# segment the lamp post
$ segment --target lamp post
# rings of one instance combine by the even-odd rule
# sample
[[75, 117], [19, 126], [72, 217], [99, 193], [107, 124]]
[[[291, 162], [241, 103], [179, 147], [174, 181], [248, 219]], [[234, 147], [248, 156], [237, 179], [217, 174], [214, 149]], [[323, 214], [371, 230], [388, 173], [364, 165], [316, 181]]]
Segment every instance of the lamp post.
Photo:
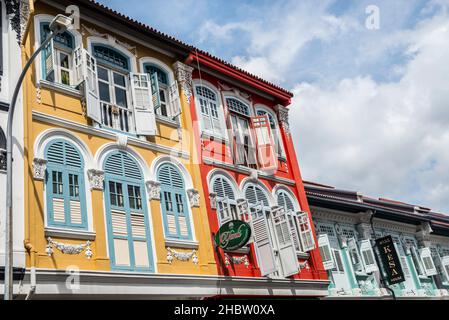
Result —
[[27, 62], [20, 75], [14, 91], [8, 111], [7, 132], [7, 181], [6, 204], [5, 235], [6, 244], [5, 253], [5, 270], [4, 293], [4, 300], [12, 300], [13, 296], [13, 223], [12, 200], [12, 150], [13, 146], [12, 139], [12, 130], [14, 111], [19, 92], [25, 76], [28, 70], [37, 56], [52, 40], [55, 36], [64, 32], [72, 23], [72, 19], [61, 14], [58, 14], [49, 25], [51, 33], [41, 45], [33, 54]]

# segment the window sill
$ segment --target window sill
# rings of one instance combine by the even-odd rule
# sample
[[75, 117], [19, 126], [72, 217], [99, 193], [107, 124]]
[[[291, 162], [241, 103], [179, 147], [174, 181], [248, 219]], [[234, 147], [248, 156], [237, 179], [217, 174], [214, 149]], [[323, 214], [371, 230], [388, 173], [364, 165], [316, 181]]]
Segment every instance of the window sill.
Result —
[[251, 251], [250, 250], [249, 246], [245, 246], [247, 247], [243, 247], [239, 249], [230, 251], [226, 251], [226, 253], [243, 254], [247, 254]]
[[165, 246], [168, 247], [180, 248], [187, 249], [198, 249], [199, 245], [199, 243], [195, 241], [188, 241], [176, 240], [166, 239], [165, 242]]
[[229, 139], [225, 137], [219, 136], [221, 135], [216, 135], [213, 133], [208, 132], [204, 131], [202, 131], [201, 136], [201, 138], [209, 139], [210, 140], [217, 141], [223, 143], [228, 143]]
[[155, 117], [157, 122], [159, 122], [172, 127], [179, 128], [180, 126], [180, 124], [178, 120], [173, 120], [167, 117], [156, 114]]
[[79, 230], [70, 229], [66, 229], [51, 227], [46, 227], [45, 230], [45, 237], [50, 237], [65, 238], [69, 239], [86, 240], [95, 240], [96, 234], [95, 232]]
[[80, 90], [74, 88], [69, 86], [56, 83], [45, 80], [40, 80], [40, 86], [44, 88], [54, 90], [64, 94], [68, 94], [77, 98], [82, 98], [82, 94]]

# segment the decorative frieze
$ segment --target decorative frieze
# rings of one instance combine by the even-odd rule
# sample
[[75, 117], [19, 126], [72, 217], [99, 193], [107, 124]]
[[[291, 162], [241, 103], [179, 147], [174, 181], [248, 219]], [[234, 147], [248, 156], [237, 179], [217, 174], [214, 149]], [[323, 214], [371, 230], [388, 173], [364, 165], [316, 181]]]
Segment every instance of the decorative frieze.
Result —
[[276, 108], [278, 114], [278, 118], [280, 123], [284, 130], [287, 135], [291, 134], [290, 133], [289, 118], [288, 112], [289, 112], [288, 108], [287, 108], [282, 105], [277, 105]]
[[150, 180], [146, 182], [146, 183], [148, 195], [149, 200], [160, 200], [161, 186], [160, 182]]
[[100, 170], [92, 169], [87, 170], [90, 187], [91, 190], [103, 190], [104, 186], [104, 172]]
[[190, 206], [193, 207], [200, 207], [200, 196], [199, 192], [195, 189], [189, 189], [186, 191], [189, 199]]
[[43, 181], [45, 179], [45, 175], [47, 160], [38, 158], [35, 158], [33, 161], [33, 176], [35, 180], [39, 180]]
[[85, 244], [77, 245], [73, 245], [57, 242], [48, 237], [47, 240], [46, 252], [48, 256], [52, 256], [54, 252], [54, 248], [58, 250], [64, 254], [73, 255], [77, 255], [83, 252], [84, 251], [87, 259], [91, 259], [93, 255], [91, 248], [91, 244], [89, 240]]
[[24, 33], [30, 13], [30, 8], [28, 0], [5, 0], [6, 12], [9, 16], [11, 27], [16, 33], [17, 41], [20, 46], [22, 38]]
[[190, 100], [193, 94], [192, 73], [194, 69], [194, 68], [191, 67], [179, 61], [178, 61], [173, 64], [173, 67], [175, 72], [175, 76], [179, 85], [180, 85], [183, 91], [188, 103], [190, 103]]
[[247, 255], [246, 255], [239, 257], [232, 256], [225, 253], [225, 265], [228, 266], [232, 264], [237, 265], [244, 264], [246, 268], [249, 268], [249, 261]]
[[197, 250], [194, 250], [190, 252], [179, 252], [169, 247], [167, 247], [167, 255], [166, 259], [169, 264], [172, 264], [173, 260], [176, 259], [183, 262], [191, 260], [196, 266], [198, 263], [198, 257], [196, 251]]

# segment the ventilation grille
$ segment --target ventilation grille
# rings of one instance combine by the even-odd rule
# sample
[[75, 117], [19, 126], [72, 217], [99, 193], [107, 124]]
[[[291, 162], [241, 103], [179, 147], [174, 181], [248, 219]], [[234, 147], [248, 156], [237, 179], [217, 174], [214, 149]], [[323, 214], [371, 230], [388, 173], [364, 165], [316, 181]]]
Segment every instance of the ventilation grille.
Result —
[[158, 179], [162, 186], [171, 187], [180, 189], [184, 189], [184, 183], [182, 177], [180, 173], [173, 165], [169, 164], [166, 164], [160, 167], [158, 174]]
[[56, 141], [49, 146], [47, 152], [46, 158], [49, 163], [61, 165], [65, 165], [78, 168], [82, 168], [82, 159], [80, 154], [75, 147], [71, 144], [67, 142], [63, 141]]
[[124, 153], [116, 153], [110, 156], [109, 156], [105, 163], [104, 169], [106, 173], [118, 176], [139, 180], [142, 180], [142, 174], [139, 166], [137, 162], [131, 158], [128, 154]]
[[287, 211], [294, 211], [294, 205], [292, 200], [289, 195], [288, 196], [285, 192], [281, 191], [280, 193], [279, 191], [277, 198], [277, 202], [279, 206], [284, 208]]
[[217, 197], [224, 198], [228, 198], [235, 201], [235, 197], [234, 192], [231, 185], [228, 181], [228, 180], [222, 177], [220, 177], [215, 180], [213, 188], [214, 192], [215, 194], [216, 192]]
[[259, 187], [257, 186], [252, 185], [248, 186], [245, 192], [246, 199], [247, 199], [250, 204], [257, 204], [261, 202], [262, 202], [264, 206], [268, 207], [269, 203], [268, 198], [264, 191]]

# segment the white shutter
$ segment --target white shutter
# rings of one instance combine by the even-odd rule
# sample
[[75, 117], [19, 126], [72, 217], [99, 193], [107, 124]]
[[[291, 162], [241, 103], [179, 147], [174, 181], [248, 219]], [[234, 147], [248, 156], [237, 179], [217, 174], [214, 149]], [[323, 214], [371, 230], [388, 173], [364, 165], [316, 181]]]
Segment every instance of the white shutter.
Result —
[[322, 234], [318, 236], [318, 244], [320, 251], [324, 267], [325, 270], [329, 270], [334, 268], [335, 265], [331, 250], [330, 245], [329, 239], [327, 234]]
[[54, 48], [54, 42], [52, 39], [47, 45], [44, 49], [45, 57], [45, 72], [44, 76], [45, 80], [51, 81], [55, 81], [56, 60], [56, 56]]
[[131, 73], [130, 78], [132, 97], [134, 109], [135, 122], [136, 128], [136, 133], [139, 135], [155, 135], [157, 130], [156, 129], [156, 122], [154, 109], [152, 101], [151, 86], [150, 79], [148, 74], [143, 74]]
[[257, 140], [257, 154], [260, 166], [261, 169], [268, 170], [276, 170], [278, 165], [274, 143], [272, 140], [271, 130], [269, 121], [268, 116], [264, 115], [265, 116], [260, 116], [252, 117], [251, 120], [253, 128], [254, 128]]
[[431, 252], [429, 248], [422, 248], [419, 250], [421, 259], [423, 263], [424, 268], [427, 276], [433, 276], [437, 274], [437, 270], [436, 269], [433, 261], [431, 256]]
[[101, 110], [100, 105], [98, 84], [97, 71], [97, 65], [96, 60], [87, 50], [83, 49], [83, 56], [84, 90], [87, 113], [87, 116], [96, 122], [101, 123]]
[[150, 74], [151, 89], [152, 95], [152, 99], [153, 105], [155, 110], [161, 106], [161, 102], [159, 88], [159, 84], [157, 74], [157, 72], [156, 72], [151, 75]]
[[297, 213], [297, 218], [299, 229], [299, 233], [302, 246], [304, 252], [308, 252], [314, 249], [315, 249], [315, 242], [313, 233], [310, 222], [309, 216], [307, 212], [301, 212], [301, 211]]
[[181, 113], [180, 99], [179, 94], [178, 85], [177, 81], [175, 81], [169, 86], [168, 91], [169, 96], [168, 107], [168, 117], [173, 118], [173, 119], [180, 115]]
[[229, 199], [225, 199], [217, 202], [217, 212], [219, 216], [220, 225], [222, 225], [232, 220], [232, 213], [230, 204], [228, 200]]
[[272, 246], [270, 240], [268, 226], [265, 216], [261, 216], [252, 220], [251, 221], [253, 232], [254, 244], [258, 263], [262, 276], [265, 276], [274, 272], [277, 271], [276, 267], [275, 258], [273, 253]]
[[361, 254], [364, 262], [365, 268], [366, 273], [370, 273], [374, 272], [378, 270], [375, 259], [370, 240], [363, 240], [361, 243], [360, 248]]
[[198, 100], [200, 105], [202, 121], [202, 124], [205, 131], [209, 131], [209, 133], [212, 129], [212, 123], [209, 106], [207, 100], [204, 99], [200, 97], [198, 97]]
[[363, 270], [363, 266], [359, 252], [359, 251], [356, 240], [353, 238], [352, 238], [348, 240], [348, 249], [351, 260], [352, 263], [355, 270], [357, 271], [361, 271]]
[[281, 262], [283, 270], [283, 275], [287, 277], [298, 273], [300, 269], [299, 264], [294, 246], [293, 240], [291, 234], [287, 215], [284, 209], [279, 207], [271, 210], [271, 216], [274, 228], [274, 232], [278, 245], [279, 255]]
[[443, 268], [442, 272], [445, 274], [446, 278], [446, 282], [449, 282], [449, 256], [445, 256], [441, 258], [442, 270]]
[[292, 237], [293, 242], [295, 247], [296, 252], [302, 252], [302, 249], [296, 221], [296, 218], [294, 212], [291, 212], [291, 211], [287, 214], [290, 225], [290, 229]]
[[73, 52], [73, 83], [75, 87], [79, 86], [84, 80], [83, 61], [83, 50], [81, 46], [78, 46]]

